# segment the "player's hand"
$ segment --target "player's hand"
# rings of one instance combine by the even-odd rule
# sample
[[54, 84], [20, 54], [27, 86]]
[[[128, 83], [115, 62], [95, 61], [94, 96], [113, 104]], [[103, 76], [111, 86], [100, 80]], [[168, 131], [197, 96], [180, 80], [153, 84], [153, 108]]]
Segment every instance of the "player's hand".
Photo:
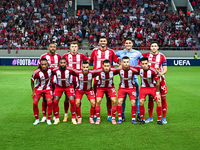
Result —
[[122, 65], [121, 64], [118, 68], [118, 69], [122, 69]]
[[160, 92], [156, 92], [156, 100], [160, 100], [161, 98]]
[[163, 75], [160, 73], [159, 72], [158, 77], [161, 77]]
[[32, 97], [36, 96], [35, 90], [34, 92], [33, 90], [31, 97], [34, 98]]

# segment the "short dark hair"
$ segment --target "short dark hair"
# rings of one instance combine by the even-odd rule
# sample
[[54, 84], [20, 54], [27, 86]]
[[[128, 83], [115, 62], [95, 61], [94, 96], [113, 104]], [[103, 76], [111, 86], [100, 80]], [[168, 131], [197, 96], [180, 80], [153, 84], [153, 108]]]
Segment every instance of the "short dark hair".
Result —
[[47, 61], [47, 62], [49, 61], [45, 58], [43, 58], [39, 61], [41, 62], [42, 61]]
[[125, 39], [125, 41], [130, 40], [132, 43], [132, 41], [131, 37], [129, 37]]
[[49, 45], [50, 46], [51, 44], [55, 44], [53, 45], [57, 46], [56, 43], [51, 42]]
[[78, 42], [77, 41], [73, 41], [70, 43], [70, 47], [72, 44], [75, 45], [77, 44], [78, 46]]
[[61, 60], [65, 60], [66, 62], [66, 59], [65, 58], [61, 58], [59, 61], [60, 64]]
[[127, 56], [125, 56], [121, 59], [123, 60], [124, 59], [129, 59], [129, 60], [131, 59]]
[[151, 45], [155, 43], [159, 46], [158, 41], [156, 40], [152, 40], [151, 43]]
[[89, 64], [89, 62], [85, 61], [84, 60], [82, 64]]
[[108, 63], [110, 63], [110, 60], [106, 59], [103, 61], [103, 64]]
[[104, 37], [107, 41], [107, 38], [104, 36], [102, 36], [99, 38], [99, 42], [101, 38], [102, 40]]
[[144, 61], [148, 61], [148, 58], [146, 57], [142, 57], [140, 60], [140, 62]]

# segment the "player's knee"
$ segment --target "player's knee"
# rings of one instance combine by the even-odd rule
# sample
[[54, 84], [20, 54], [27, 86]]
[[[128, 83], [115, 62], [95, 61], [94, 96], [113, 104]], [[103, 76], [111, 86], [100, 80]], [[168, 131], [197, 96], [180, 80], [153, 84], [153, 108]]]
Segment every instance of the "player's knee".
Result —
[[161, 99], [164, 97], [166, 97], [166, 93], [165, 95], [161, 95]]
[[160, 107], [162, 105], [161, 100], [157, 100], [156, 102], [158, 107], [159, 106]]
[[136, 105], [136, 101], [135, 100], [131, 100], [131, 105], [134, 106]]
[[38, 100], [33, 100], [33, 106], [37, 106], [38, 104]]
[[94, 107], [95, 107], [95, 100], [90, 100], [91, 106]]
[[140, 105], [144, 105], [144, 99], [140, 99], [140, 101], [139, 99]]
[[118, 100], [118, 105], [121, 106], [122, 106], [123, 100]]

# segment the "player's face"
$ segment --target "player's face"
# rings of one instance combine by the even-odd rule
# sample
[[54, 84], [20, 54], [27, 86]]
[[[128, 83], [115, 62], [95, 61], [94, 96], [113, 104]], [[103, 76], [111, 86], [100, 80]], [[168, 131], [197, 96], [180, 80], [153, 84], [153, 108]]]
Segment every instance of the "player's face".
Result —
[[41, 70], [44, 71], [46, 71], [48, 67], [48, 62], [46, 60], [42, 60], [44, 61], [41, 61], [40, 66], [41, 66]]
[[55, 54], [56, 50], [56, 45], [54, 44], [50, 44], [49, 47], [49, 51], [51, 54]]
[[151, 51], [154, 53], [156, 53], [158, 51], [159, 47], [157, 43], [152, 43], [150, 47]]
[[66, 67], [66, 61], [64, 60], [60, 60], [59, 65], [59, 66], [63, 68]]
[[140, 62], [142, 69], [147, 70], [148, 70], [148, 61], [146, 59], [145, 61], [141, 61], [141, 64]]
[[84, 74], [87, 74], [89, 71], [89, 64], [82, 64], [82, 69]]
[[110, 63], [104, 63], [103, 65], [103, 69], [105, 73], [108, 73], [110, 71], [110, 67], [111, 67]]
[[130, 64], [130, 60], [128, 59], [124, 59], [123, 58], [122, 63], [123, 68], [127, 69], [128, 68]]
[[100, 47], [105, 48], [107, 44], [107, 39], [105, 38], [101, 38], [99, 41]]
[[125, 42], [125, 46], [127, 50], [131, 50], [133, 45], [133, 42], [130, 40], [126, 40]]
[[70, 47], [71, 53], [77, 53], [78, 49], [78, 45], [76, 44], [71, 44]]

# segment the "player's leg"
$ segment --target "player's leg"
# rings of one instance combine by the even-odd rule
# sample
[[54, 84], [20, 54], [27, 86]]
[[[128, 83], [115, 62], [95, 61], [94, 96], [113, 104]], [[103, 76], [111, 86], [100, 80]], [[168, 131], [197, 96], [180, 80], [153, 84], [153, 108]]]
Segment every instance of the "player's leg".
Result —
[[126, 94], [126, 90], [122, 88], [119, 88], [118, 91], [118, 108], [117, 106], [118, 112], [118, 124], [121, 124], [122, 122], [122, 106], [124, 99], [124, 98]]
[[136, 100], [137, 114], [137, 121], [139, 121], [140, 123], [141, 119], [139, 109], [139, 102], [140, 104], [139, 99], [139, 86], [138, 77], [139, 76], [135, 75], [134, 78], [136, 89]]
[[131, 99], [131, 108], [132, 120], [132, 124], [137, 124], [136, 119], [135, 121], [137, 108], [136, 105], [136, 100], [135, 99]]
[[96, 97], [96, 106], [95, 110], [96, 112], [97, 120], [95, 124], [100, 124], [101, 120], [100, 119], [100, 113], [101, 109], [100, 105], [102, 98], [100, 97]]
[[46, 120], [46, 115], [47, 105], [47, 101], [45, 97], [46, 96], [43, 96], [42, 107], [42, 111], [43, 117], [40, 122], [45, 122]]
[[123, 101], [122, 108], [122, 121], [125, 121], [125, 112], [126, 102], [127, 94], [126, 94]]
[[162, 114], [162, 106], [161, 99], [156, 99], [157, 107], [156, 109], [157, 113], [157, 124], [162, 125], [163, 125], [163, 124], [161, 120]]
[[80, 105], [81, 99], [77, 98], [75, 99], [76, 105], [76, 112], [78, 119], [78, 120], [77, 124], [81, 124], [82, 123], [81, 110]]
[[47, 124], [49, 125], [53, 124], [51, 123], [51, 119], [53, 108], [53, 106], [52, 103], [53, 105], [52, 100], [52, 90], [49, 90], [45, 91], [45, 96], [47, 100], [47, 113], [48, 115], [47, 120]]
[[106, 93], [107, 104], [106, 102], [107, 108], [107, 115], [108, 113], [107, 121], [111, 121], [112, 119], [111, 115], [112, 109], [112, 104], [111, 99], [106, 91], [105, 95]]
[[144, 104], [145, 98], [141, 98], [140, 101], [139, 109], [140, 113], [141, 121], [139, 125], [141, 125], [145, 123], [145, 111]]
[[[97, 89], [98, 79], [97, 81], [95, 77], [94, 79], [93, 86], [95, 96], [96, 98], [97, 93]], [[93, 119], [94, 121], [95, 123], [97, 119], [96, 113], [95, 111], [95, 115]], [[95, 102], [96, 104], [96, 100], [95, 98]], [[96, 111], [96, 107], [95, 110]]]
[[149, 95], [148, 108], [149, 118], [144, 122], [147, 123], [153, 122], [153, 117], [152, 116], [153, 114], [154, 102], [153, 96]]
[[33, 111], [35, 118], [35, 123], [34, 121], [33, 125], [36, 125], [40, 123], [39, 118], [39, 112], [38, 105], [39, 99], [35, 99], [34, 97], [33, 102]]
[[64, 117], [63, 122], [67, 122], [67, 121], [69, 117], [68, 116], [69, 102], [68, 96], [65, 94], [64, 107], [65, 114]]
[[112, 105], [112, 118], [111, 123], [113, 124], [117, 124], [115, 118], [117, 110], [117, 108], [116, 97], [111, 97]]
[[94, 124], [95, 123], [93, 119], [93, 118], [95, 114], [95, 108], [96, 104], [94, 91], [92, 90], [86, 92], [88, 93], [86, 94], [88, 99], [89, 100], [91, 104], [90, 113], [89, 123]]
[[163, 124], [167, 124], [166, 116], [167, 112], [167, 107], [166, 94], [168, 93], [167, 88], [166, 82], [164, 78], [162, 76], [162, 79], [160, 83], [160, 91], [161, 95], [162, 109], [162, 115], [163, 113], [162, 120]]
[[[59, 105], [58, 105], [60, 98], [59, 96], [54, 96], [53, 105], [53, 110], [55, 117], [54, 123], [52, 124], [59, 124], [60, 123], [59, 116]], [[57, 95], [57, 93], [54, 94]]]

